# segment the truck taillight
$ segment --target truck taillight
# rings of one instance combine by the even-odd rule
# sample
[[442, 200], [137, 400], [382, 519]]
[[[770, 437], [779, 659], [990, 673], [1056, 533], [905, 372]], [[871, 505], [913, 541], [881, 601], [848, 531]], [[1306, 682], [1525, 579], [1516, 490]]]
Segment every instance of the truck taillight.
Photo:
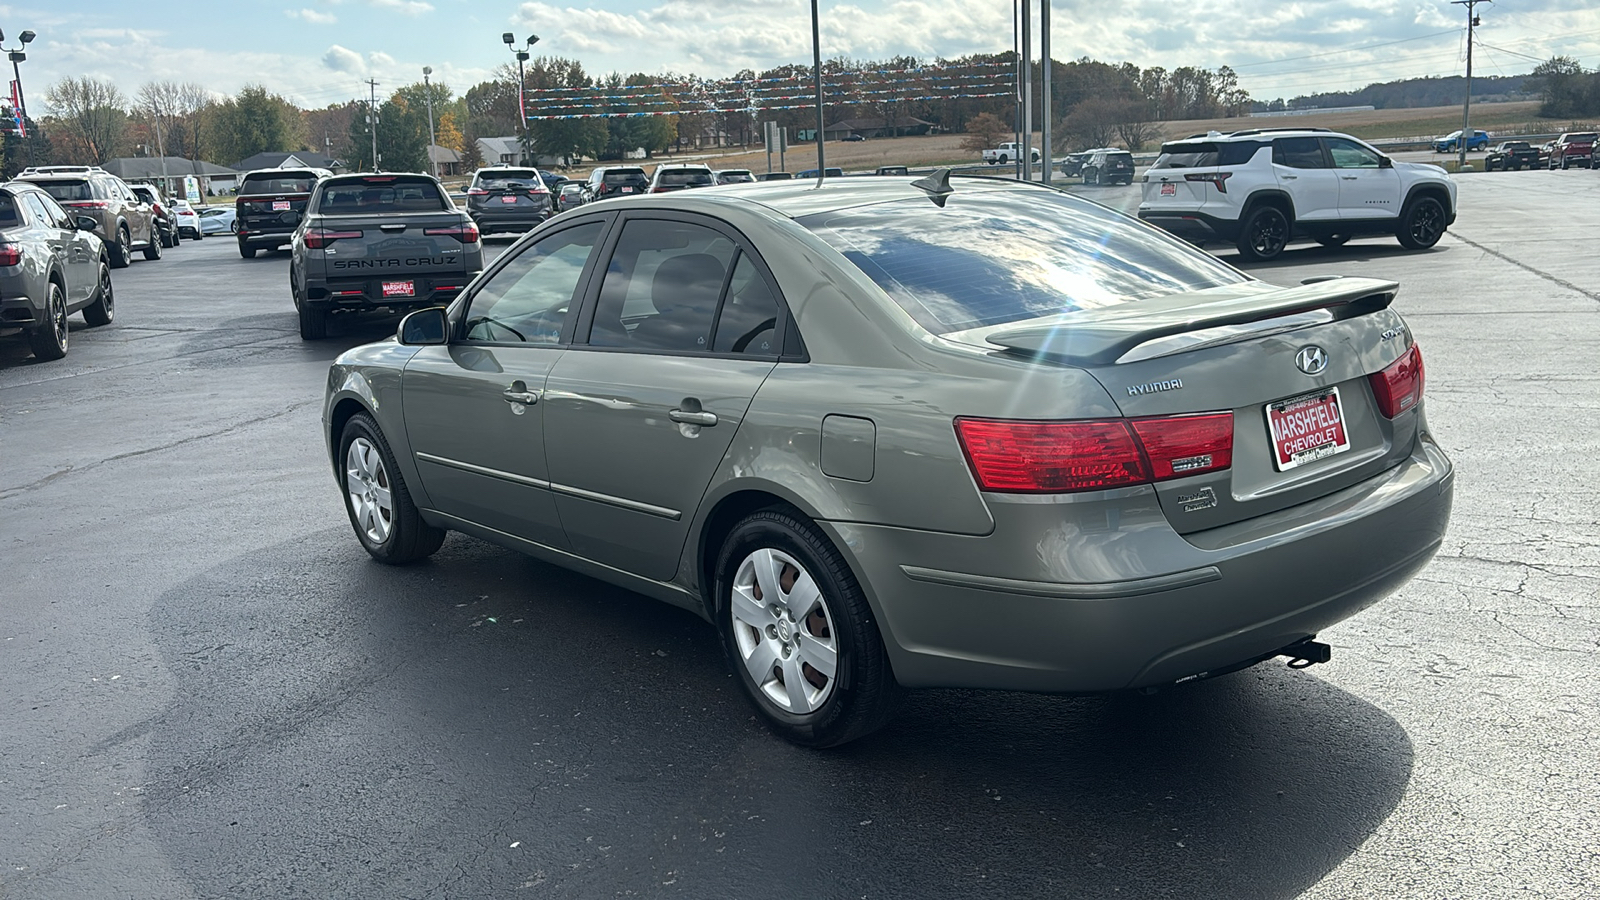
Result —
[[464, 244], [476, 243], [481, 238], [475, 224], [470, 223], [465, 225], [433, 228], [426, 228], [423, 234], [431, 236], [449, 236], [454, 237]]
[[1231, 466], [1233, 413], [1219, 413], [1134, 419], [1039, 421], [956, 418], [956, 433], [980, 487], [987, 492], [1060, 493], [1116, 488], [1224, 470]]
[[1368, 376], [1381, 414], [1391, 419], [1419, 404], [1422, 397], [1424, 386], [1424, 367], [1419, 345], [1414, 344], [1396, 361], [1381, 371]]
[[22, 260], [22, 253], [19, 245], [10, 243], [0, 244], [0, 267], [9, 267], [19, 265]]
[[363, 232], [359, 230], [348, 230], [344, 231], [320, 228], [312, 228], [305, 231], [305, 246], [309, 249], [321, 249], [339, 239], [357, 239], [363, 237]]

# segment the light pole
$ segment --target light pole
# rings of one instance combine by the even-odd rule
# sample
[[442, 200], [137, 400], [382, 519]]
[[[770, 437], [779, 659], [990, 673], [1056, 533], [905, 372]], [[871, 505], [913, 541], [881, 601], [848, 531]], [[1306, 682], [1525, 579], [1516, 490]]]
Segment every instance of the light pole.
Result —
[[515, 46], [516, 40], [514, 33], [502, 33], [502, 40], [514, 54], [518, 63], [517, 101], [521, 126], [521, 154], [519, 154], [519, 163], [526, 165], [526, 156], [529, 151], [529, 142], [527, 116], [525, 105], [525, 96], [526, 86], [524, 64], [530, 58], [529, 49], [540, 40], [537, 35], [530, 35], [526, 40], [523, 48], [519, 49]]
[[[24, 30], [19, 36], [20, 44], [15, 48], [6, 51], [13, 65], [15, 81], [16, 112], [21, 126], [22, 136], [27, 147], [29, 164], [33, 164], [33, 153], [31, 136], [28, 131], [28, 121], [23, 93], [19, 63], [26, 60], [25, 46], [35, 39], [36, 33], [31, 30]], [[0, 42], [4, 42], [4, 33], [0, 30]]]
[[426, 155], [430, 172], [434, 177], [438, 177], [437, 165], [434, 160], [432, 151], [436, 141], [434, 127], [431, 87], [429, 80], [432, 70], [429, 65], [423, 68], [429, 127], [429, 145], [426, 151]]
[[1471, 93], [1473, 28], [1479, 24], [1479, 18], [1475, 13], [1475, 6], [1480, 2], [1489, 2], [1489, 0], [1452, 0], [1452, 5], [1461, 5], [1466, 8], [1468, 25], [1466, 63], [1466, 92], [1463, 108], [1463, 126], [1458, 143], [1458, 171], [1466, 171], [1467, 150], [1471, 134], [1470, 127], [1470, 101]]

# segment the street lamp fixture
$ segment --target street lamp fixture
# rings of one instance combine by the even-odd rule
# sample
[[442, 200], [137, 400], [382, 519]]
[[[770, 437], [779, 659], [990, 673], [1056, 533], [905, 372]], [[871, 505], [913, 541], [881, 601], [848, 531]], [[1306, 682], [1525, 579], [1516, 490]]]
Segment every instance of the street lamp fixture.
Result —
[[[27, 118], [19, 64], [27, 58], [25, 50], [26, 45], [32, 42], [37, 36], [33, 30], [24, 30], [18, 36], [20, 43], [16, 48], [0, 48], [6, 52], [9, 60], [13, 63], [15, 89], [14, 96], [15, 105], [14, 112], [19, 123], [22, 136], [27, 145], [30, 165], [33, 161], [32, 143], [27, 128]], [[0, 43], [4, 42], [4, 33], [0, 30]]]
[[[530, 58], [529, 49], [540, 40], [537, 35], [528, 35], [522, 48], [516, 47], [516, 37], [514, 33], [507, 32], [502, 34], [502, 41], [513, 52], [518, 64], [518, 73], [517, 96], [521, 136], [521, 152], [518, 157], [523, 157], [527, 154], [529, 141], [525, 100], [526, 84], [524, 64]], [[518, 162], [526, 162], [523, 158]]]

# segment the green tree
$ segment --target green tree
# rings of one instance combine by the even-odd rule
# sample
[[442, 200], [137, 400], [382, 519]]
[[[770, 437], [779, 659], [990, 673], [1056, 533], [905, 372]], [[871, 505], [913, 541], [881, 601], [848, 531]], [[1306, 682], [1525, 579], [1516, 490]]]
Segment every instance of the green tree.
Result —
[[213, 154], [225, 164], [245, 159], [257, 153], [292, 151], [303, 144], [305, 128], [300, 109], [281, 97], [258, 85], [247, 85], [238, 94], [219, 103], [211, 110], [206, 127], [207, 143]]
[[[609, 134], [604, 119], [584, 117], [565, 119], [536, 119], [528, 123], [526, 151], [530, 157], [550, 156], [560, 159], [569, 165], [579, 157], [597, 157], [604, 152]], [[528, 94], [528, 111], [530, 115], [539, 115], [545, 110], [558, 108], [559, 98], [571, 96], [570, 89], [594, 87], [594, 81], [585, 74], [580, 61], [559, 57], [540, 57], [527, 64], [524, 86]], [[574, 113], [586, 113], [590, 110], [567, 106]], [[539, 91], [551, 91], [551, 98], [540, 98]]]
[[1587, 94], [1592, 93], [1581, 64], [1573, 57], [1557, 56], [1539, 64], [1532, 73], [1535, 88], [1540, 92], [1542, 101], [1539, 115], [1546, 117], [1568, 117], [1585, 115], [1590, 112]]

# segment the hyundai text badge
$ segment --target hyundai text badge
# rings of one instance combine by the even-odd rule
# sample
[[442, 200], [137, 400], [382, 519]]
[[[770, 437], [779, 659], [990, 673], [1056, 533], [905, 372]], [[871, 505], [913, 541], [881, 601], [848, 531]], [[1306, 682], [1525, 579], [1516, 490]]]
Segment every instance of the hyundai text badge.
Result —
[[1298, 369], [1306, 375], [1320, 375], [1327, 367], [1327, 355], [1322, 347], [1315, 345], [1308, 345], [1300, 350], [1297, 354], [1295, 360]]

